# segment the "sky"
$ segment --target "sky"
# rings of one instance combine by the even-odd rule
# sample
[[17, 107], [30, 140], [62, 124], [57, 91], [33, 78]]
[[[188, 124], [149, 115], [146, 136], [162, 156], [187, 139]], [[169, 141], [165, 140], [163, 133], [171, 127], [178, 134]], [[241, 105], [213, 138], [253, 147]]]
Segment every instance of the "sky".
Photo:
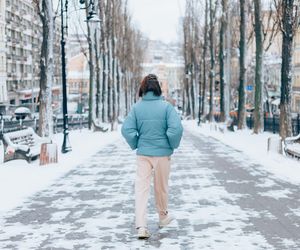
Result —
[[151, 39], [158, 40], [165, 42], [175, 42], [179, 40], [179, 36], [181, 28], [179, 21], [184, 14], [184, 4], [185, 0], [129, 0], [128, 2], [133, 21], [133, 23], [143, 34]]

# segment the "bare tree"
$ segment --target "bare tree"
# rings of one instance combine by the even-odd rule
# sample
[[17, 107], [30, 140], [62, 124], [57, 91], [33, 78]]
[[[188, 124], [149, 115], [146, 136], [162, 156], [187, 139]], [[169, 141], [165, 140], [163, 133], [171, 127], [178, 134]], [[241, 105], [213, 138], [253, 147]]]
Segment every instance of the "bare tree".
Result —
[[98, 99], [101, 101], [102, 113], [101, 117], [103, 122], [111, 122], [112, 128], [118, 117], [123, 111], [126, 115], [132, 104], [136, 99], [135, 95], [141, 76], [142, 71], [141, 66], [143, 59], [142, 37], [140, 33], [133, 29], [131, 23], [131, 19], [127, 10], [127, 1], [118, 0], [106, 1], [102, 1], [98, 0], [98, 12], [102, 21], [100, 27], [100, 42], [101, 72], [100, 76], [102, 82], [100, 85], [102, 96]]
[[193, 49], [191, 49], [191, 35], [192, 37], [191, 30], [192, 9], [193, 5], [192, 0], [186, 2], [186, 11], [184, 20], [183, 24], [184, 38], [184, 42], [183, 46], [185, 66], [185, 75], [184, 88], [183, 95], [184, 101], [184, 105], [183, 107], [185, 115], [188, 116], [192, 114], [191, 96], [190, 93], [191, 92], [190, 87], [190, 82], [192, 78], [191, 79], [192, 64], [190, 58], [191, 53], [189, 52]]
[[205, 0], [205, 16], [203, 36], [204, 37], [203, 50], [202, 54], [203, 68], [202, 66], [203, 71], [202, 75], [203, 79], [202, 90], [202, 100], [201, 111], [202, 117], [205, 117], [206, 115], [205, 111], [206, 109], [206, 97], [207, 79], [207, 64], [206, 59], [208, 47], [208, 23], [209, 17], [208, 19], [209, 9], [209, 5], [208, 0]]
[[39, 15], [42, 22], [42, 34], [43, 34], [41, 51], [40, 68], [40, 81], [39, 104], [39, 135], [44, 136], [51, 137], [53, 133], [53, 126], [52, 93], [53, 71], [53, 53], [54, 31], [54, 20], [53, 5], [52, 0], [34, 0], [38, 15]]
[[245, 76], [246, 68], [245, 64], [246, 56], [246, 5], [245, 0], [240, 0], [240, 39], [239, 48], [240, 54], [239, 61], [240, 65], [239, 86], [238, 93], [239, 91], [238, 112], [238, 129], [242, 129], [244, 128], [246, 123], [245, 108]]
[[289, 0], [274, 0], [275, 6], [276, 6], [278, 19], [280, 20], [280, 25], [282, 37], [282, 55], [281, 78], [281, 87], [280, 110], [280, 135], [282, 139], [292, 135], [291, 98], [292, 71], [293, 40], [294, 40], [295, 33], [299, 26], [299, 9], [300, 5], [299, 1]]
[[228, 47], [232, 45], [228, 43], [229, 29], [228, 25], [229, 15], [228, 0], [222, 0], [222, 9], [221, 24], [220, 33], [219, 52], [220, 74], [220, 121], [224, 122], [228, 119], [229, 115], [229, 87], [228, 78], [229, 80], [228, 74], [230, 74], [229, 70], [230, 66], [230, 60], [228, 60], [229, 55], [228, 51]]
[[[95, 47], [93, 43], [95, 34], [95, 24], [94, 24], [90, 22], [86, 22], [87, 24], [87, 39], [88, 43], [89, 57], [88, 61], [89, 65], [89, 114], [88, 125], [89, 129], [92, 129], [92, 127], [94, 120], [94, 110], [95, 106], [94, 104], [94, 100], [95, 78], [95, 70], [94, 66], [95, 60]], [[88, 19], [90, 8], [89, 4], [86, 0], [85, 4], [86, 14], [86, 18]]]
[[209, 121], [212, 122], [214, 121], [215, 107], [215, 91], [215, 73], [216, 67], [215, 69], [216, 64], [215, 59], [215, 53], [216, 53], [215, 49], [216, 43], [215, 38], [216, 40], [215, 28], [216, 20], [217, 4], [217, 0], [216, 0], [214, 4], [214, 0], [210, 0], [209, 10], [210, 20], [209, 18], [210, 22], [209, 28], [210, 27], [209, 35], [210, 47], [209, 45], [210, 53], [210, 71], [209, 75], [210, 83], [210, 91], [209, 112]]
[[254, 29], [255, 31], [256, 51], [256, 55], [255, 78], [255, 99], [254, 122], [254, 133], [259, 133], [263, 131], [263, 125], [264, 127], [263, 120], [264, 116], [263, 115], [263, 103], [262, 99], [263, 89], [263, 75], [262, 77], [263, 71], [263, 35], [262, 28], [261, 5], [261, 0], [254, 0], [255, 18], [255, 25]]
[[255, 90], [254, 107], [255, 105], [254, 114], [254, 133], [261, 133], [264, 129], [264, 118], [265, 112], [268, 107], [268, 102], [264, 103], [264, 95], [268, 96], [267, 88], [265, 85], [263, 70], [264, 64], [264, 55], [269, 49], [272, 45], [278, 33], [279, 29], [278, 21], [274, 12], [274, 7], [270, 1], [269, 7], [270, 8], [266, 9], [266, 2], [264, 2], [264, 10], [262, 10], [262, 2], [254, 0], [254, 12], [250, 12], [252, 21], [254, 28], [253, 30], [250, 30], [250, 34], [248, 40], [248, 44], [252, 44], [253, 34], [255, 35], [256, 50], [255, 55]]
[[201, 105], [199, 101], [197, 102], [198, 95], [202, 93], [200, 90], [202, 81], [201, 76], [201, 66], [203, 65], [201, 56], [202, 50], [202, 41], [200, 25], [202, 19], [198, 17], [201, 10], [199, 0], [188, 0], [186, 3], [185, 15], [183, 23], [183, 29], [184, 39], [183, 50], [185, 65], [185, 73], [183, 97], [184, 97], [183, 108], [185, 115], [191, 115], [192, 118], [196, 118], [197, 110], [198, 112], [198, 117], [200, 114], [200, 107]]

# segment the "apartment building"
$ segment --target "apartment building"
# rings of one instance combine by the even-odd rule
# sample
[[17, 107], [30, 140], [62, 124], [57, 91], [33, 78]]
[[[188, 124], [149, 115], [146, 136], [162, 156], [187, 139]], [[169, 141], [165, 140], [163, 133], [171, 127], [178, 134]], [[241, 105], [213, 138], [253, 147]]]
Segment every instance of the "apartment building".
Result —
[[[276, 106], [278, 111], [280, 100], [281, 76], [282, 36], [280, 30], [276, 36], [272, 38], [272, 43], [266, 51], [267, 46], [269, 46], [269, 39], [271, 38], [273, 25], [273, 19], [269, 19], [269, 14], [268, 10], [264, 10], [262, 16], [264, 17], [262, 18], [264, 29], [269, 28], [265, 31], [267, 36], [265, 40], [264, 48], [263, 67], [264, 67], [263, 74], [265, 87], [264, 90], [265, 97], [263, 98]], [[293, 65], [292, 88], [292, 113], [300, 113], [300, 26], [294, 39], [295, 43], [293, 54]], [[254, 84], [255, 80], [254, 76], [255, 66], [255, 51], [256, 49], [254, 36], [248, 43], [247, 58], [247, 72], [246, 81], [247, 87], [246, 91], [247, 103], [253, 103], [254, 99], [254, 91], [255, 87]], [[231, 79], [234, 84], [233, 88], [237, 89], [239, 82], [239, 68], [238, 53], [232, 53], [232, 66]], [[253, 24], [249, 20], [248, 24], [250, 29]], [[239, 100], [236, 98], [235, 103]], [[239, 17], [233, 17], [238, 19]]]
[[147, 46], [144, 63], [143, 64], [143, 75], [146, 75], [150, 73], [154, 73], [158, 76], [162, 86], [162, 92], [165, 97], [174, 99], [175, 103], [178, 103], [178, 97], [181, 87], [181, 82], [183, 78], [184, 74], [184, 63], [183, 58], [181, 54], [181, 49], [179, 45], [175, 44], [166, 44], [160, 41], [149, 40], [151, 41], [147, 41]]
[[68, 73], [67, 83], [68, 87], [68, 98], [69, 102], [77, 103], [77, 110], [75, 111], [81, 112], [81, 110], [79, 110], [88, 106], [89, 84], [89, 68], [88, 61], [86, 57], [83, 53], [80, 53], [68, 59], [68, 67], [67, 65]]
[[5, 40], [5, 7], [6, 1], [4, 0], [0, 0], [0, 113], [4, 113], [6, 105], [8, 100], [7, 96], [6, 77], [6, 59]]
[[85, 35], [81, 34], [69, 34], [67, 44], [68, 44], [67, 63], [67, 72], [68, 70], [67, 78], [67, 82], [68, 100], [69, 104], [68, 105], [70, 113], [75, 112], [82, 112], [88, 106], [89, 84], [89, 67], [87, 58], [85, 53], [89, 54], [88, 53], [88, 44]]
[[294, 56], [293, 60], [294, 66], [294, 71], [292, 89], [292, 111], [296, 113], [300, 114], [300, 29], [299, 27], [297, 34], [296, 32], [295, 41]]
[[[0, 40], [0, 48], [4, 47], [4, 51], [5, 68], [4, 73], [1, 79], [5, 78], [7, 94], [5, 92], [6, 100], [5, 112], [10, 113], [19, 105], [31, 107], [32, 111], [36, 111], [39, 93], [39, 72], [40, 54], [42, 38], [42, 26], [41, 21], [31, 0], [1, 0], [1, 6], [0, 11], [5, 17], [4, 21], [5, 29], [4, 39], [1, 46], [1, 37]], [[61, 73], [60, 54], [60, 26], [56, 25], [55, 33], [54, 60], [54, 64], [53, 101], [54, 108], [59, 108], [60, 92], [60, 77]]]

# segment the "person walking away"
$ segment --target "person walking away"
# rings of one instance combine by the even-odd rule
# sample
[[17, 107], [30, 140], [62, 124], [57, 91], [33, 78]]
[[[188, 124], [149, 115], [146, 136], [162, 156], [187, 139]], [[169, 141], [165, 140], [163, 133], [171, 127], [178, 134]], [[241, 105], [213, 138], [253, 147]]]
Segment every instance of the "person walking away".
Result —
[[153, 172], [154, 190], [156, 207], [159, 217], [159, 227], [163, 227], [169, 224], [173, 218], [168, 212], [168, 182], [170, 170], [170, 157], [173, 153], [174, 149], [178, 148], [179, 146], [183, 131], [181, 120], [174, 108], [171, 104], [163, 100], [162, 93], [158, 79], [156, 75], [148, 74], [142, 81], [139, 89], [139, 93], [140, 100], [134, 105], [125, 120], [123, 124], [121, 132], [132, 150], [137, 150], [137, 163], [135, 185], [135, 223], [139, 239], [146, 239], [150, 237], [147, 227], [147, 207], [151, 181], [152, 172]]

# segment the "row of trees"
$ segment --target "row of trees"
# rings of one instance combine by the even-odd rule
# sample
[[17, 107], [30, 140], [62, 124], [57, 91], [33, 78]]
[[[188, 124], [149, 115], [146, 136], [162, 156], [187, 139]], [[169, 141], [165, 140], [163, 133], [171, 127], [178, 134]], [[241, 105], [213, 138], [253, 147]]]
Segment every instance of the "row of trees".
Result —
[[[228, 121], [230, 109], [234, 107], [233, 102], [236, 97], [238, 101], [237, 124], [239, 129], [244, 129], [246, 118], [246, 108], [245, 89], [247, 73], [253, 74], [254, 82], [254, 132], [259, 134], [263, 129], [263, 116], [264, 112], [263, 103], [264, 80], [263, 71], [263, 65], [264, 53], [270, 49], [275, 39], [281, 39], [282, 50], [280, 116], [280, 135], [284, 138], [292, 135], [291, 116], [291, 97], [293, 40], [299, 25], [299, 2], [292, 0], [272, 0], [268, 1], [254, 0], [249, 1], [241, 0], [237, 1], [229, 0], [187, 0], [185, 15], [183, 23], [184, 39], [183, 47], [186, 73], [186, 77], [184, 81], [184, 104], [183, 108], [186, 115], [197, 116], [203, 120], [214, 121], [217, 106], [220, 121]], [[239, 76], [235, 83], [232, 79], [232, 69], [237, 66], [233, 63], [233, 58], [238, 58]], [[255, 68], [253, 73], [249, 65], [249, 58], [253, 46], [255, 51]]]
[[43, 36], [41, 49], [40, 56], [40, 75], [39, 112], [39, 134], [42, 136], [52, 136], [53, 132], [53, 125], [52, 94], [52, 85], [54, 77], [54, 56], [53, 52], [54, 46], [54, 41], [55, 17], [53, 9], [53, 4], [52, 0], [33, 0], [33, 3], [35, 6], [42, 23], [42, 28]]
[[[111, 122], [113, 125], [121, 114], [126, 114], [130, 108], [131, 104], [135, 101], [137, 85], [141, 77], [142, 69], [141, 69], [144, 48], [141, 33], [133, 28], [128, 10], [128, 5], [127, 1], [117, 0], [79, 0], [86, 12], [87, 29], [86, 36], [89, 51], [81, 50], [86, 56], [89, 64], [90, 76], [89, 107], [89, 129], [98, 122]], [[40, 92], [39, 97], [40, 105], [39, 134], [42, 136], [51, 136], [53, 132], [52, 109], [52, 93], [53, 71], [53, 44], [55, 24], [59, 21], [62, 15], [54, 12], [52, 0], [33, 0], [42, 23], [43, 35], [40, 59]], [[67, 16], [68, 0], [59, 0], [66, 17]], [[67, 18], [65, 24], [61, 29], [67, 29]], [[93, 15], [97, 15], [100, 19], [95, 21]]]
[[[126, 114], [130, 107], [136, 98], [136, 91], [142, 72], [143, 52], [144, 50], [142, 37], [141, 33], [133, 28], [128, 10], [127, 1], [117, 0], [99, 0], [94, 2], [94, 6], [91, 6], [89, 1], [86, 1], [86, 14], [87, 20], [91, 12], [91, 8], [95, 8], [97, 14], [99, 15], [100, 21], [95, 24], [87, 21], [87, 39], [89, 46], [89, 54], [87, 57], [89, 61], [90, 77], [90, 101], [89, 105], [90, 109], [90, 120], [95, 120], [103, 122], [110, 122], [113, 124], [121, 114]], [[90, 121], [90, 125], [94, 122]]]

